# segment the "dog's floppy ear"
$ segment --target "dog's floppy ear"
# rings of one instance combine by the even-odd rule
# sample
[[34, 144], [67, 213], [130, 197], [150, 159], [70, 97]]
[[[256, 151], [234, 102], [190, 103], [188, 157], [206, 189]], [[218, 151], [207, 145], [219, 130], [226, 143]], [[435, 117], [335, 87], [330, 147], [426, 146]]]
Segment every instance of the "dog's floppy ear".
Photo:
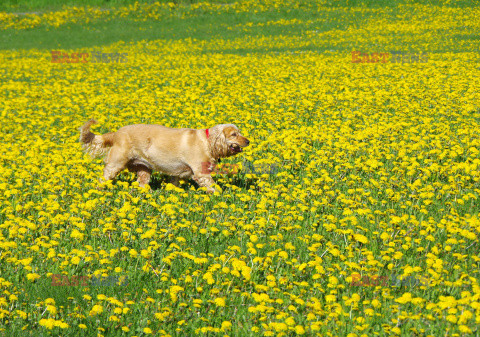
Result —
[[227, 124], [219, 124], [209, 129], [210, 131], [209, 143], [210, 147], [211, 155], [216, 159], [227, 157], [228, 153], [228, 148], [225, 135], [223, 131], [226, 125]]

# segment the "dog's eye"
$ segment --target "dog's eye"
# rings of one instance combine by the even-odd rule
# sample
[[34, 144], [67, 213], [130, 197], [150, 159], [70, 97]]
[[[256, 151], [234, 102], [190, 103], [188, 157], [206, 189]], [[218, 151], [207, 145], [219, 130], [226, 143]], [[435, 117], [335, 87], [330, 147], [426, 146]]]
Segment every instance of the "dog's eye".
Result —
[[237, 133], [233, 133], [232, 136], [235, 137], [237, 136]]

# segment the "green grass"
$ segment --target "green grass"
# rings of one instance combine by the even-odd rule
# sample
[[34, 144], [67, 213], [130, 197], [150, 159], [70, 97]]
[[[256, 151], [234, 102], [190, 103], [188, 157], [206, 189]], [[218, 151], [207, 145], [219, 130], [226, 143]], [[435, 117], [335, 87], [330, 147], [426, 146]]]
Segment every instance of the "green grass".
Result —
[[[66, 6], [87, 6], [105, 8], [110, 8], [134, 4], [135, 2], [144, 3], [150, 3], [154, 1], [150, 0], [3, 0], [0, 4], [0, 10], [3, 11], [17, 13], [34, 12], [41, 12], [58, 10]], [[189, 4], [201, 2], [200, 0], [158, 0], [158, 2], [169, 3], [167, 2], [172, 2], [176, 4]], [[232, 2], [228, 0], [208, 0], [209, 3], [218, 3], [222, 4]]]
[[[136, 2], [143, 3], [150, 3], [154, 0], [63, 0], [3, 0], [0, 4], [0, 10], [10, 12], [22, 12], [37, 11], [58, 10], [65, 6], [88, 6], [105, 8], [109, 8], [133, 4]], [[333, 0], [329, 0], [324, 2], [332, 6], [347, 7], [358, 7], [377, 8], [394, 7], [400, 5], [413, 3], [409, 0], [343, 0], [337, 1]], [[210, 0], [206, 1], [198, 0], [156, 0], [159, 2], [181, 4], [187, 5], [201, 2], [205, 2], [221, 4], [226, 4], [234, 2], [233, 0]], [[450, 1], [448, 5], [454, 7], [467, 7], [479, 5], [479, 0], [458, 0]], [[439, 0], [418, 0], [413, 2], [428, 5], [445, 5], [445, 1]]]
[[[41, 49], [51, 50], [56, 48], [67, 49], [75, 49], [89, 47], [99, 47], [122, 41], [126, 42], [151, 41], [159, 39], [174, 40], [190, 38], [208, 41], [220, 38], [227, 40], [248, 36], [297, 36], [302, 39], [309, 30], [319, 33], [335, 30], [342, 32], [361, 26], [372, 20], [386, 19], [395, 22], [399, 5], [411, 3], [407, 1], [332, 1], [325, 6], [333, 8], [331, 12], [317, 11], [311, 0], [303, 0], [305, 6], [295, 9], [272, 9], [256, 13], [207, 13], [183, 19], [177, 15], [170, 15], [169, 11], [164, 11], [164, 17], [160, 20], [149, 19], [140, 21], [133, 17], [119, 18], [112, 20], [98, 19], [88, 24], [66, 24], [56, 28], [43, 26], [32, 29], [21, 30], [7, 29], [0, 36], [0, 50]], [[352, 51], [359, 46], [349, 42], [338, 44], [333, 41], [331, 45], [302, 47], [296, 49], [286, 48], [219, 50], [226, 53], [244, 54], [255, 52], [315, 51], [319, 52], [332, 51]], [[31, 0], [18, 5], [26, 11], [60, 10], [63, 4], [71, 5], [73, 2]], [[121, 1], [89, 0], [81, 4], [103, 8], [117, 8], [122, 5], [131, 5], [135, 1]], [[282, 19], [287, 20], [297, 19], [314, 22], [300, 24], [261, 26], [256, 25]], [[475, 35], [467, 34], [461, 28], [453, 37], [453, 44], [462, 41], [478, 41]], [[175, 11], [181, 13], [190, 6], [191, 1], [179, 1]], [[475, 6], [476, 1], [452, 2], [453, 7]], [[12, 10], [14, 1], [3, 3], [3, 10]], [[344, 7], [366, 8], [358, 12], [348, 11], [345, 14]], [[366, 45], [364, 50], [377, 50], [377, 44], [372, 41], [371, 45]], [[255, 25], [246, 31], [237, 25], [244, 25], [251, 22]], [[377, 8], [388, 8], [387, 14], [376, 12]], [[438, 5], [440, 1], [426, 1], [423, 3]], [[445, 46], [450, 42], [440, 34], [439, 39], [445, 39]], [[392, 35], [387, 37], [393, 40], [399, 36]], [[204, 52], [219, 52], [207, 48]], [[213, 3], [224, 3], [221, 1], [213, 1]]]
[[[229, 13], [213, 14], [183, 19], [176, 17], [168, 17], [159, 21], [155, 20], [137, 21], [132, 18], [120, 18], [113, 21], [98, 21], [88, 25], [78, 24], [68, 24], [58, 28], [44, 27], [28, 30], [17, 30], [9, 29], [3, 32], [0, 42], [0, 49], [50, 49], [55, 48], [70, 49], [108, 45], [119, 41], [130, 42], [164, 39], [184, 39], [188, 38], [206, 40], [217, 38], [232, 39], [249, 35], [255, 36], [260, 35], [272, 36], [279, 35], [300, 35], [307, 30], [315, 30], [322, 32], [334, 29], [346, 30], [348, 26], [344, 18], [340, 16], [340, 8], [337, 13], [319, 13], [294, 10], [284, 13], [273, 11], [259, 14], [241, 13]], [[252, 22], [259, 23], [282, 19], [295, 19], [309, 20], [316, 19], [318, 23], [305, 26], [299, 25], [264, 27], [255, 27], [247, 33], [234, 25]], [[368, 14], [354, 17], [361, 22], [372, 15]], [[353, 15], [346, 19], [353, 20]], [[226, 30], [227, 26], [234, 29]]]

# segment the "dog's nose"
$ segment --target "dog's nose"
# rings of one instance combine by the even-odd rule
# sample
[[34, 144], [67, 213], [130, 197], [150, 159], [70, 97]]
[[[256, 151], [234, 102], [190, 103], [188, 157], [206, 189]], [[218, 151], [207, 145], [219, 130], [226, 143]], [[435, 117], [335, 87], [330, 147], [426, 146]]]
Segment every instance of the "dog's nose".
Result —
[[250, 143], [250, 142], [247, 138], [246, 140], [246, 145], [247, 147]]

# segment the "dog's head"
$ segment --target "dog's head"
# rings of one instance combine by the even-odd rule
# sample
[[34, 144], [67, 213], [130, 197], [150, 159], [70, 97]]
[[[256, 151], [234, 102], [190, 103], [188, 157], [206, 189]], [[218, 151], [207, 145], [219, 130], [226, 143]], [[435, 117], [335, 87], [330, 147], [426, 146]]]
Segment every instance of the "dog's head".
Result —
[[220, 124], [210, 129], [212, 134], [210, 142], [212, 151], [215, 158], [220, 158], [232, 156], [242, 152], [244, 147], [248, 146], [250, 142], [246, 137], [242, 136], [239, 130], [235, 125], [231, 124]]

